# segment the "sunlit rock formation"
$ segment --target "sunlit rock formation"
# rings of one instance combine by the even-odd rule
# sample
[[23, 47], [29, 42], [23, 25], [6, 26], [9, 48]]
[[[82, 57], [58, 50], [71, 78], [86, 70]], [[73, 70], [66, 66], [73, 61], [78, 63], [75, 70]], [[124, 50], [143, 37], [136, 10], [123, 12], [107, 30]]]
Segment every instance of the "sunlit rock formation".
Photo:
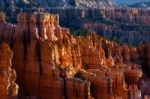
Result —
[[[140, 66], [143, 62], [142, 58], [139, 56], [144, 55], [149, 62], [148, 54], [142, 53], [141, 53], [144, 47], [135, 48], [131, 48], [125, 44], [121, 45], [115, 42], [106, 40], [106, 39], [99, 36], [94, 33], [84, 36], [74, 36], [70, 34], [70, 30], [59, 25], [59, 19], [58, 15], [40, 12], [35, 12], [32, 14], [21, 12], [17, 17], [17, 24], [14, 25], [6, 23], [3, 13], [0, 14], [1, 22], [1, 27], [9, 27], [9, 33], [4, 35], [5, 29], [0, 29], [0, 38], [2, 38], [2, 42], [8, 43], [14, 54], [12, 64], [17, 73], [17, 82], [20, 87], [19, 97], [24, 98], [27, 96], [35, 97], [35, 99], [107, 99], [129, 99], [140, 99], [143, 94], [139, 88], [140, 80], [143, 74]], [[149, 49], [149, 44], [146, 48], [148, 53]]]
[[15, 70], [11, 68], [12, 65], [11, 60], [13, 56], [13, 54], [11, 50], [10, 50], [8, 45], [3, 43], [3, 44], [0, 45], [0, 98], [3, 99], [12, 99], [12, 98], [16, 99], [18, 94], [19, 87], [15, 82], [16, 78], [17, 79]]

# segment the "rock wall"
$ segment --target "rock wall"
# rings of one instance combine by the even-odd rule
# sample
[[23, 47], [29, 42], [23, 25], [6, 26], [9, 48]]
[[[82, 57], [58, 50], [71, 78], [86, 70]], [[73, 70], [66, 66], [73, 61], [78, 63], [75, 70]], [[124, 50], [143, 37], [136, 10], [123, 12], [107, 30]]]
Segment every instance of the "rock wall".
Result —
[[[9, 44], [14, 54], [12, 64], [17, 73], [17, 82], [20, 87], [19, 98], [24, 98], [28, 96], [33, 97], [36, 99], [50, 99], [50, 97], [53, 99], [106, 99], [106, 97], [109, 99], [115, 99], [117, 96], [117, 99], [128, 99], [128, 97], [132, 99], [139, 99], [143, 96], [139, 88], [139, 81], [141, 78], [143, 73], [138, 64], [143, 62], [142, 58], [139, 52], [143, 50], [143, 48], [139, 49], [135, 48], [129, 48], [126, 44], [120, 45], [115, 42], [111, 42], [99, 36], [94, 33], [84, 36], [74, 36], [70, 34], [70, 30], [59, 25], [59, 19], [58, 15], [40, 12], [34, 12], [33, 14], [29, 14], [22, 12], [17, 16], [17, 24], [13, 25], [5, 22], [5, 19], [3, 13], [0, 14], [1, 19], [0, 23], [2, 27], [0, 28], [7, 28], [8, 33], [4, 35], [5, 29], [0, 29], [0, 33], [1, 43], [4, 42]], [[147, 49], [149, 51], [148, 46]]]

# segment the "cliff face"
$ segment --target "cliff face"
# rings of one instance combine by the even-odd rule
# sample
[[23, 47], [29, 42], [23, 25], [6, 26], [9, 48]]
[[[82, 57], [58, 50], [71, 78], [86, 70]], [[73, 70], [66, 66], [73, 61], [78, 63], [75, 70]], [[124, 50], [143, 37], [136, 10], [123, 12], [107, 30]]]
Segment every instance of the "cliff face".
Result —
[[[106, 97], [109, 99], [113, 99], [117, 97], [117, 99], [126, 99], [129, 97], [132, 99], [137, 99], [141, 98], [141, 94], [145, 95], [144, 90], [139, 90], [139, 81], [142, 76], [142, 71], [137, 64], [141, 64], [146, 61], [141, 58], [144, 58], [146, 54], [139, 53], [144, 49], [130, 48], [125, 44], [121, 46], [115, 42], [111, 42], [93, 33], [89, 35], [83, 36], [74, 36], [70, 34], [70, 30], [59, 25], [59, 19], [58, 15], [51, 14], [47, 13], [43, 13], [35, 12], [33, 14], [29, 14], [22, 12], [17, 16], [17, 24], [13, 25], [6, 22], [3, 13], [0, 14], [0, 19], [1, 29], [0, 33], [1, 43], [4, 42], [8, 44], [11, 48], [14, 55], [12, 63], [13, 68], [17, 71], [17, 82], [20, 87], [19, 98], [23, 98], [27, 96], [43, 99], [50, 99], [49, 96], [53, 99], [106, 99]], [[145, 64], [144, 66], [149, 66]]]

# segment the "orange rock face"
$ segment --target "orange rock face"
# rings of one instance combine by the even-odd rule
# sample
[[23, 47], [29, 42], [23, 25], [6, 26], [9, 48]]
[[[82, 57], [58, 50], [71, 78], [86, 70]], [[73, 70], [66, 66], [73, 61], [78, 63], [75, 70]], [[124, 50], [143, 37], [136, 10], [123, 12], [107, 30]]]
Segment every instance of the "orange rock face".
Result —
[[140, 64], [139, 57], [140, 59], [138, 52], [136, 48], [133, 48], [130, 50], [131, 60], [138, 64]]
[[12, 56], [13, 55], [9, 48], [10, 47], [6, 44], [1, 44], [0, 47], [0, 98], [3, 99], [8, 99], [17, 97], [19, 87], [15, 82], [16, 78], [17, 79], [15, 70], [13, 69], [11, 69], [11, 64], [12, 66], [11, 62]]
[[[118, 99], [128, 99], [129, 96], [132, 99], [139, 99], [141, 96], [141, 92], [138, 88], [139, 81], [142, 76], [142, 72], [140, 68], [135, 63], [141, 63], [142, 60], [140, 59], [141, 53], [138, 53], [144, 49], [142, 47], [138, 49], [134, 48], [129, 48], [126, 44], [120, 45], [115, 42], [111, 42], [93, 33], [89, 35], [75, 37], [70, 34], [70, 30], [66, 28], [62, 28], [59, 24], [59, 17], [56, 15], [45, 13], [36, 12], [32, 14], [22, 13], [17, 16], [18, 24], [14, 25], [9, 25], [10, 28], [12, 28], [9, 33], [10, 35], [3, 36], [3, 29], [4, 24], [8, 25], [4, 19], [3, 14], [0, 14], [0, 25], [2, 26], [0, 30], [0, 38], [10, 45], [14, 54], [12, 64], [17, 73], [17, 83], [19, 84], [20, 88], [26, 96], [36, 97], [34, 99], [94, 99], [92, 98], [99, 99]], [[14, 96], [17, 92], [17, 85], [15, 85], [14, 80], [16, 79], [13, 70], [9, 70], [11, 61], [10, 60], [12, 57], [7, 56], [8, 52], [2, 48], [2, 51], [0, 48], [0, 62], [2, 65], [2, 72], [4, 67], [7, 71], [11, 71], [14, 78], [7, 84], [3, 82], [2, 85], [4, 84], [5, 88], [9, 85], [12, 89], [10, 90], [15, 90], [13, 94]], [[0, 89], [0, 94], [9, 90], [4, 89], [4, 91]], [[4, 81], [10, 79], [9, 77], [1, 77], [4, 78]], [[149, 62], [149, 54], [147, 54], [147, 59]], [[147, 47], [147, 53], [149, 53], [149, 47]], [[5, 92], [4, 96], [8, 96]], [[14, 30], [14, 35], [12, 31], [12, 30]], [[2, 46], [6, 47], [5, 45]]]
[[130, 51], [127, 45], [125, 43], [123, 46], [123, 51], [122, 51], [124, 62], [128, 62], [126, 63], [130, 62], [130, 58], [131, 59], [129, 52], [130, 54], [129, 50]]
[[30, 44], [27, 49], [27, 55], [25, 63], [23, 78], [24, 78], [23, 80], [24, 82], [22, 83], [26, 86], [24, 86], [26, 90], [26, 91], [30, 93], [31, 91], [33, 94], [34, 95], [38, 95], [39, 93], [39, 83], [40, 79], [39, 77], [40, 73], [40, 69], [37, 57], [38, 55], [36, 53], [36, 41], [33, 40]]

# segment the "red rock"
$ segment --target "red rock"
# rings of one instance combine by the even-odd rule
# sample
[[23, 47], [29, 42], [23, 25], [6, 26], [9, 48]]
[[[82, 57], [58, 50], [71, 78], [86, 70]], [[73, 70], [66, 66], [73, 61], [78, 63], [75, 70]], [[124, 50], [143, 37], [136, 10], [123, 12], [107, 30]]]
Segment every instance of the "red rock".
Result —
[[127, 99], [128, 95], [128, 91], [126, 87], [124, 86], [126, 86], [125, 82], [125, 78], [122, 71], [120, 70], [121, 71], [117, 70], [113, 70], [115, 71], [111, 71], [107, 73], [107, 76], [111, 78], [112, 78], [113, 82], [112, 87], [113, 93], [122, 97], [124, 98], [122, 99]]
[[38, 20], [40, 28], [39, 34], [41, 38], [45, 40], [46, 39], [48, 39], [46, 32], [47, 32], [47, 28], [45, 27], [47, 27], [48, 19], [49, 17], [47, 13], [41, 13], [37, 14], [39, 15], [39, 20]]
[[76, 99], [89, 99], [90, 95], [89, 97], [90, 94], [89, 93], [90, 89], [89, 91], [90, 87], [87, 81], [84, 81], [76, 79], [75, 82], [75, 86], [74, 90], [76, 94]]
[[145, 95], [144, 98], [145, 99], [149, 99], [150, 97], [149, 95]]
[[[54, 41], [58, 40], [58, 39], [55, 34], [55, 28], [56, 30], [55, 23], [56, 19], [55, 19], [57, 16], [49, 14], [49, 22], [47, 26], [47, 36], [49, 40]], [[58, 24], [59, 24], [59, 23], [58, 22]]]
[[76, 73], [76, 72], [75, 68], [71, 66], [66, 66], [68, 67], [61, 67], [59, 68], [60, 72], [60, 77], [65, 78], [73, 78]]
[[125, 77], [129, 85], [138, 85], [139, 83], [139, 81], [142, 76], [142, 71], [137, 69], [132, 69], [134, 70], [125, 70], [124, 75], [125, 73]]
[[13, 55], [11, 50], [10, 50], [8, 45], [4, 44], [1, 44], [0, 47], [0, 61], [1, 59], [0, 64], [0, 98], [4, 99], [8, 99], [12, 97], [16, 97], [18, 93], [19, 86], [15, 83], [15, 81], [17, 77], [16, 78], [16, 74], [15, 70], [11, 69], [11, 64], [12, 66], [11, 62], [12, 56]]
[[[14, 68], [17, 73], [17, 81], [21, 88], [26, 93], [28, 93], [32, 96], [37, 97], [41, 99], [66, 99], [64, 98], [73, 99], [92, 99], [91, 95], [92, 96], [97, 99], [127, 99], [129, 93], [132, 94], [131, 98], [138, 97], [140, 93], [139, 89], [135, 88], [128, 89], [127, 85], [137, 86], [138, 82], [141, 77], [141, 71], [137, 65], [130, 66], [129, 62], [130, 63], [134, 62], [139, 63], [145, 62], [144, 58], [148, 64], [150, 63], [149, 56], [149, 44], [144, 45], [137, 48], [130, 48], [125, 44], [122, 46], [115, 42], [111, 42], [99, 36], [94, 33], [84, 36], [72, 36], [69, 29], [60, 27], [59, 24], [59, 16], [51, 14], [42, 12], [36, 12], [32, 14], [29, 14], [21, 12], [17, 18], [18, 24], [15, 25], [6, 23], [4, 19], [4, 15], [0, 13], [0, 39], [5, 42], [10, 44], [14, 55], [12, 63]], [[1, 98], [7, 97], [8, 90], [6, 88], [10, 83], [7, 79], [13, 82], [16, 79], [15, 74], [13, 69], [9, 71], [11, 63], [10, 60], [11, 59], [6, 51], [0, 49], [0, 68], [6, 68], [9, 73], [13, 75], [10, 79], [7, 74], [7, 73], [0, 77], [2, 84], [0, 84], [0, 93], [2, 92], [5, 94], [0, 97]], [[104, 10], [105, 17], [116, 20], [120, 18], [123, 15], [121, 10], [113, 12], [113, 13], [108, 10]], [[140, 12], [135, 10], [131, 10], [134, 17], [130, 14], [126, 16], [128, 16], [130, 20], [135, 20], [135, 15]], [[14, 83], [12, 83], [10, 88], [13, 94], [17, 93], [17, 85]], [[100, 26], [97, 25], [96, 29], [97, 28], [101, 27], [109, 33], [112, 33], [111, 27], [108, 27], [104, 25]], [[128, 20], [128, 18], [122, 17], [126, 20]], [[90, 24], [86, 26], [91, 28]], [[143, 16], [141, 20], [145, 20]], [[93, 85], [90, 88], [90, 83]], [[137, 93], [137, 96], [132, 93]], [[126, 81], [125, 78], [129, 80], [130, 81]], [[138, 23], [141, 21], [135, 21]], [[5, 27], [8, 30], [4, 30]], [[6, 34], [2, 33], [6, 32]]]
[[[93, 96], [94, 98], [99, 99], [104, 99], [110, 97], [108, 96], [113, 94], [112, 91], [112, 80], [108, 78], [109, 79], [105, 78], [98, 78], [93, 81], [92, 82], [92, 86], [91, 86], [93, 90], [92, 89]], [[100, 92], [102, 93], [99, 93]]]
[[136, 49], [137, 48], [133, 48], [130, 50], [131, 60], [134, 62], [139, 63], [139, 55]]
[[109, 67], [113, 67], [115, 65], [114, 60], [110, 54], [106, 60], [106, 65]]
[[88, 48], [86, 47], [83, 48], [84, 50], [82, 54], [82, 60], [84, 65], [88, 65], [89, 63], [89, 52], [90, 52]]
[[40, 85], [39, 87], [40, 83], [39, 85], [40, 79], [40, 67], [38, 62], [38, 58], [37, 58], [38, 56], [36, 52], [37, 52], [36, 46], [37, 42], [33, 40], [29, 46], [28, 47], [27, 51], [27, 55], [25, 67], [24, 80], [24, 84], [26, 91], [26, 92], [31, 93], [32, 93], [32, 95], [37, 96], [39, 95], [39, 91]]
[[31, 37], [30, 36], [31, 40], [33, 38], [39, 38], [39, 30], [37, 26], [37, 18], [38, 14], [36, 13], [30, 15], [29, 24], [30, 35]]
[[90, 82], [93, 81], [94, 78], [95, 80], [96, 74], [92, 73], [93, 72], [88, 72], [82, 69], [80, 70], [76, 73], [77, 77], [78, 77], [85, 80], [90, 81]]
[[56, 37], [60, 40], [64, 39], [63, 38], [62, 29], [61, 27], [56, 27], [55, 32]]
[[129, 91], [129, 98], [132, 99], [140, 99], [141, 97], [141, 91], [138, 89], [136, 88], [138, 87], [130, 86]]
[[24, 46], [22, 42], [17, 41], [17, 43], [16, 41], [13, 48], [13, 52], [14, 54], [12, 64], [13, 62], [13, 67], [16, 71], [18, 76], [17, 78], [18, 78], [16, 82], [19, 83], [19, 86], [23, 86], [24, 72], [25, 67], [23, 66], [25, 65], [24, 62], [24, 57], [25, 59], [24, 52]]
[[52, 99], [65, 99], [64, 96], [64, 83], [63, 79], [53, 79], [47, 76], [42, 76], [40, 79], [40, 98], [43, 99], [49, 99], [50, 96]]
[[64, 45], [62, 50], [61, 51], [61, 56], [59, 57], [63, 60], [61, 61], [62, 63], [63, 68], [64, 67], [69, 66], [73, 66], [73, 59], [75, 56], [74, 54], [74, 57], [72, 51], [73, 51], [71, 47], [72, 47], [71, 44], [70, 40], [67, 38], [64, 40], [62, 41], [64, 41]]
[[137, 49], [139, 56], [139, 62], [140, 66], [145, 59], [145, 53], [144, 48], [144, 44], [140, 44]]
[[13, 39], [15, 41], [19, 41], [23, 40], [25, 34], [26, 35], [27, 35], [25, 31], [27, 31], [27, 14], [23, 12], [19, 14], [18, 13], [17, 20], [18, 24], [15, 29], [15, 33]]
[[69, 78], [71, 79], [66, 79], [66, 91], [67, 95], [66, 93], [68, 99], [76, 99], [76, 96], [74, 88], [74, 80], [76, 79]]
[[47, 41], [43, 41], [45, 42], [41, 42], [39, 43], [40, 49], [41, 54], [40, 52], [41, 56], [41, 62], [42, 74], [45, 75], [51, 75], [51, 69], [54, 69], [55, 68], [54, 59], [54, 55], [53, 44], [52, 44]]
[[130, 58], [131, 59], [129, 52], [130, 54], [130, 51], [127, 45], [125, 43], [123, 46], [123, 56], [124, 62], [128, 62], [126, 63], [130, 62]]
[[118, 46], [115, 48], [114, 55], [115, 56], [114, 59], [115, 63], [122, 63], [123, 61], [122, 57], [123, 59], [122, 54], [122, 48]]
[[66, 86], [67, 90], [66, 88], [67, 98], [70, 99], [90, 99], [91, 98], [90, 95], [89, 91], [91, 90], [89, 90], [90, 86], [89, 83], [87, 81], [83, 81], [79, 79], [69, 78], [71, 79], [66, 79]]
[[81, 69], [82, 67], [81, 54], [79, 45], [73, 45], [72, 50], [72, 55], [73, 67], [76, 69]]

